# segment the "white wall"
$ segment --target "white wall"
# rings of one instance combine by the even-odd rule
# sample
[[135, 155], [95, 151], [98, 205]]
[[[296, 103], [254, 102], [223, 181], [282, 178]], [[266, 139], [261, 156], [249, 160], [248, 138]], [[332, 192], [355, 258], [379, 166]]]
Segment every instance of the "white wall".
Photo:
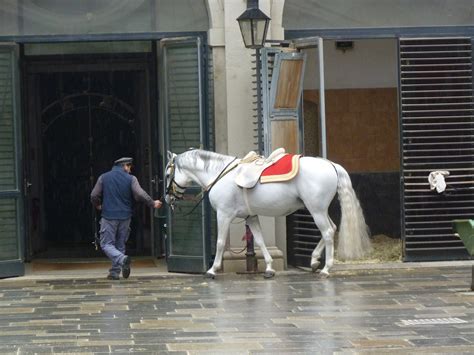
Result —
[[[353, 40], [354, 45], [352, 50], [348, 50], [344, 52], [335, 48], [335, 41], [329, 40], [324, 40], [325, 89], [360, 88], [376, 88], [397, 87], [397, 44], [396, 39], [362, 39], [364, 40]], [[317, 49], [306, 49], [307, 59], [304, 89], [319, 89], [318, 62], [318, 56]]]

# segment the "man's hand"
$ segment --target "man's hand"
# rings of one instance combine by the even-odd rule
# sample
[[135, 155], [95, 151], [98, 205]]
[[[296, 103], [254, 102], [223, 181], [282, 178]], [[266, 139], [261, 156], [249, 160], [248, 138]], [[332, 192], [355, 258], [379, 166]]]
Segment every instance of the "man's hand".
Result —
[[96, 208], [97, 210], [101, 210], [102, 209], [102, 205], [97, 205]]
[[155, 200], [154, 202], [154, 206], [152, 206], [156, 209], [161, 208], [162, 204], [163, 203], [159, 200]]

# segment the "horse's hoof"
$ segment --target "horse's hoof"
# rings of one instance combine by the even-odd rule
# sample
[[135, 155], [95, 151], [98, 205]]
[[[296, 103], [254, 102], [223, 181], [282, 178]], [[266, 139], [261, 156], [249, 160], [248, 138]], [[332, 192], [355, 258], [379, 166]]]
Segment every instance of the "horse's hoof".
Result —
[[205, 278], [211, 279], [215, 279], [215, 274], [214, 274], [207, 272], [205, 274]]
[[321, 279], [325, 279], [329, 278], [329, 273], [321, 271], [318, 275], [318, 278]]
[[271, 271], [265, 271], [263, 276], [264, 276], [265, 279], [273, 278], [275, 276], [275, 272], [273, 270]]
[[311, 265], [312, 272], [314, 273], [318, 272], [318, 268], [320, 264], [320, 262], [318, 261], [316, 262], [315, 262], [312, 264]]

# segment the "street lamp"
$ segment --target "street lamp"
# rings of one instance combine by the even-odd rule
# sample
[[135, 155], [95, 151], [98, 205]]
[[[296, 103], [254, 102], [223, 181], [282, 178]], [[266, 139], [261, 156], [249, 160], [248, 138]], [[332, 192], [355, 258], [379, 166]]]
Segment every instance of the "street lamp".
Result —
[[[243, 40], [246, 48], [255, 49], [256, 55], [257, 108], [258, 142], [259, 155], [263, 151], [262, 147], [263, 143], [261, 139], [262, 126], [261, 107], [261, 89], [260, 60], [260, 49], [264, 47], [270, 20], [258, 7], [258, 0], [247, 0], [247, 9], [237, 18], [240, 28]], [[245, 236], [246, 244], [246, 273], [256, 273], [258, 270], [257, 260], [254, 248], [254, 237], [248, 225], [246, 223], [246, 232]]]
[[244, 43], [246, 48], [258, 49], [263, 47], [266, 39], [270, 18], [263, 13], [258, 7], [258, 0], [247, 0], [247, 9], [237, 18], [240, 28]]

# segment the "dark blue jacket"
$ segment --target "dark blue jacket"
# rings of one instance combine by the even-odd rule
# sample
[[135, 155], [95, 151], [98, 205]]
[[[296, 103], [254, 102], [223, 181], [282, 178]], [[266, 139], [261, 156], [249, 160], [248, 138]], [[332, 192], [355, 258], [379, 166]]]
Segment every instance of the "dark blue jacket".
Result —
[[132, 181], [133, 177], [129, 174], [120, 166], [114, 166], [109, 172], [105, 173], [101, 176], [103, 189], [102, 217], [114, 220], [122, 220], [130, 218], [132, 215]]

